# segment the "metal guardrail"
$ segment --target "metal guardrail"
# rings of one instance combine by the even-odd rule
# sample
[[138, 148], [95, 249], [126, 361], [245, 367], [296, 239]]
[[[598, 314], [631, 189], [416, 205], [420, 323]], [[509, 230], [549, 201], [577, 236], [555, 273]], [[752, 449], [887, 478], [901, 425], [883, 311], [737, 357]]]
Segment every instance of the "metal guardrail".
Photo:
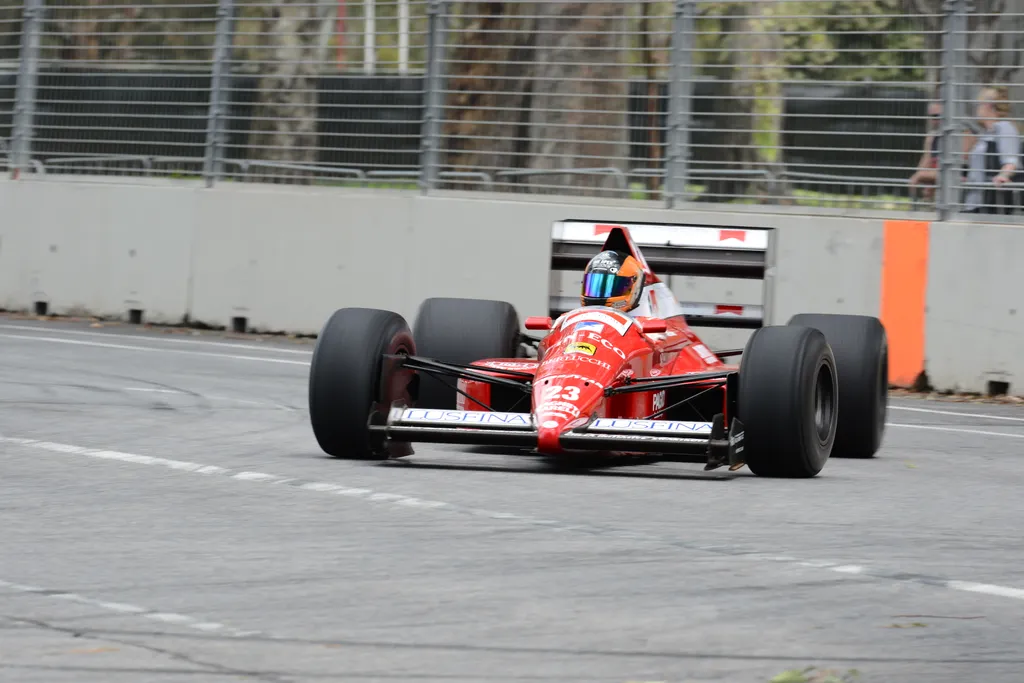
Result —
[[[65, 175], [69, 173], [108, 176], [137, 175], [150, 176], [161, 175], [160, 169], [166, 165], [176, 170], [170, 176], [200, 178], [204, 159], [188, 157], [124, 155], [104, 157], [76, 157], [30, 160], [31, 170], [40, 175]], [[316, 178], [318, 182], [342, 182], [362, 185], [387, 184], [417, 185], [423, 180], [418, 170], [400, 170], [360, 169], [232, 159], [224, 159], [222, 165], [231, 170], [223, 173], [225, 179], [250, 182], [258, 176], [255, 171], [261, 169], [277, 177], [283, 171]], [[690, 199], [697, 199], [701, 193], [700, 180], [708, 178], [754, 178], [770, 183], [789, 182], [789, 192], [775, 200], [796, 200], [801, 187], [859, 186], [884, 191], [897, 191], [906, 187], [906, 183], [888, 182], [865, 176], [861, 177], [788, 171], [774, 172], [767, 169], [713, 169], [695, 168], [690, 170], [691, 188], [684, 193]], [[529, 177], [533, 175], [579, 174], [611, 177], [619, 188], [624, 186], [631, 177], [664, 177], [665, 169], [633, 168], [624, 171], [608, 168], [588, 168], [528, 171], [506, 169], [496, 172], [496, 178]], [[998, 188], [989, 183], [961, 182], [962, 190], [996, 190], [1010, 197], [997, 207], [997, 213], [1016, 215], [1024, 213], [1020, 198], [1024, 196], [1024, 182], [1008, 183]], [[478, 186], [490, 191], [495, 184], [494, 178], [484, 172], [462, 171], [439, 171], [438, 178], [459, 185]], [[868, 194], [835, 193], [821, 203], [869, 205], [873, 200], [881, 204], [885, 199], [872, 200]], [[934, 205], [921, 202], [915, 188], [910, 188], [909, 194], [913, 210], [926, 210]], [[0, 140], [0, 153], [6, 153], [4, 143]], [[131, 168], [137, 168], [137, 173], [128, 173]]]
[[934, 207], [942, 219], [954, 215], [973, 194], [958, 170], [981, 158], [970, 147], [993, 121], [1024, 119], [1024, 104], [988, 87], [1019, 81], [1024, 67], [1014, 56], [1024, 50], [1024, 14], [988, 2], [906, 3], [750, 0], [721, 3], [699, 0], [570, 3], [516, 0], [500, 3], [456, 3], [445, 0], [376, 0], [354, 3], [297, 0], [275, 16], [268, 0], [200, 0], [188, 3], [81, 3], [70, 0], [25, 0], [0, 6], [0, 137], [10, 138], [4, 154], [14, 175], [44, 166], [54, 172], [165, 177], [200, 175], [208, 186], [223, 180], [296, 183], [376, 180], [386, 185], [415, 181], [424, 192], [445, 188], [662, 200], [668, 205], [698, 196], [701, 201], [920, 210], [928, 206], [906, 182], [922, 165], [929, 133], [938, 137]]

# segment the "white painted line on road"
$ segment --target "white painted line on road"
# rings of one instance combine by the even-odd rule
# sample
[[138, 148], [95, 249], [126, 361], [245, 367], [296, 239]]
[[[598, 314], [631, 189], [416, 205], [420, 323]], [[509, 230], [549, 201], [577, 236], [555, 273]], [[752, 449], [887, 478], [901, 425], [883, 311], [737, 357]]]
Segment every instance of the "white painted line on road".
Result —
[[247, 472], [241, 472], [233, 475], [232, 478], [241, 480], [265, 482], [278, 482], [284, 478], [265, 473], [257, 472]]
[[307, 366], [311, 365], [309, 361], [292, 360], [279, 358], [263, 357], [221, 353], [131, 345], [95, 342], [30, 335], [0, 333], [0, 337], [18, 339], [103, 348], [163, 353], [174, 353], [186, 355], [259, 362]]
[[126, 391], [148, 393], [160, 393], [167, 394], [186, 395], [186, 392], [176, 390], [142, 387], [128, 387], [123, 389]]
[[219, 631], [225, 628], [222, 624], [210, 622], [208, 623], [196, 623], [191, 625], [192, 628], [206, 632], [210, 632]]
[[839, 566], [829, 567], [830, 570], [835, 572], [849, 574], [861, 574], [865, 572], [865, 567], [857, 565], [841, 565]]
[[1018, 417], [995, 415], [988, 413], [972, 413], [920, 408], [890, 404], [889, 409], [944, 415], [980, 418], [1020, 422], [1024, 423], [1024, 417]]
[[195, 620], [191, 617], [184, 615], [172, 613], [150, 613], [145, 616], [154, 620], [177, 624], [192, 624]]
[[200, 340], [158, 336], [153, 334], [118, 335], [109, 333], [62, 329], [52, 327], [0, 324], [0, 329], [8, 329], [30, 331], [38, 333], [60, 334], [112, 338], [127, 336], [132, 339], [202, 346], [207, 346], [231, 349], [244, 349], [295, 354], [312, 355], [312, 349], [290, 349], [267, 345], [244, 344], [227, 341]]
[[947, 427], [932, 425], [902, 424], [897, 423], [886, 423], [887, 427], [918, 429], [970, 434], [1011, 438], [1024, 439], [1024, 433], [1016, 434], [963, 428]]
[[63, 600], [93, 606], [112, 612], [132, 615], [160, 622], [179, 625], [206, 632], [215, 631], [237, 637], [263, 635], [258, 631], [245, 631], [228, 627], [223, 624], [200, 620], [184, 614], [157, 611], [134, 605], [91, 598], [72, 592], [48, 590], [39, 587], [16, 583], [0, 579], [0, 588], [57, 600]]
[[957, 590], [986, 594], [1022, 600], [1024, 600], [1024, 590], [1015, 588], [996, 585], [971, 582], [957, 581], [953, 580], [946, 583], [948, 587]]
[[[440, 501], [425, 500], [414, 497], [325, 482], [298, 482], [294, 479], [266, 473], [244, 471], [236, 472], [224, 468], [183, 461], [27, 439], [0, 436], [0, 443], [8, 443], [41, 450], [107, 460], [117, 460], [136, 464], [155, 465], [178, 471], [197, 473], [222, 474], [236, 480], [275, 484], [291, 482], [296, 489], [343, 496], [398, 506], [442, 510], [549, 529], [553, 531], [590, 533], [685, 548], [698, 551], [732, 555], [736, 558], [819, 569], [848, 576], [869, 577], [927, 585], [1024, 601], [1024, 589], [998, 585], [937, 578], [911, 574], [903, 570], [889, 571], [864, 566], [817, 560], [801, 560], [791, 556], [742, 551], [725, 546], [676, 541], [641, 532], [608, 530], [584, 524], [575, 524], [477, 508], [470, 508]], [[27, 592], [41, 592], [39, 588], [21, 587]], [[197, 628], [195, 620], [188, 618], [187, 626]], [[162, 619], [166, 617], [152, 617], [148, 610], [142, 617]], [[0, 586], [18, 586], [0, 581]], [[102, 606], [99, 601], [90, 601], [98, 606]], [[204, 629], [211, 627], [204, 622]]]
[[97, 601], [95, 604], [105, 609], [112, 611], [128, 613], [145, 613], [146, 609], [144, 608], [128, 604], [105, 601]]

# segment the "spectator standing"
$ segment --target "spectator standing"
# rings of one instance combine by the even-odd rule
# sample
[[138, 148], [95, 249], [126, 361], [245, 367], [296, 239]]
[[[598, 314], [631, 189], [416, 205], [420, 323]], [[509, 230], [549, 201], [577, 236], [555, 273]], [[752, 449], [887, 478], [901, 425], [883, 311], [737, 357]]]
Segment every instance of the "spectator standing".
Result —
[[1010, 213], [1013, 207], [1012, 192], [999, 187], [1011, 181], [1021, 167], [1021, 145], [1019, 130], [1009, 119], [1009, 106], [1007, 89], [1003, 87], [986, 87], [980, 92], [975, 115], [981, 129], [969, 154], [967, 178], [968, 183], [991, 184], [990, 189], [971, 188], [966, 191], [964, 213]]
[[[915, 172], [909, 180], [912, 189], [921, 186], [923, 198], [932, 199], [939, 181], [939, 164], [942, 140], [941, 127], [943, 108], [941, 97], [941, 88], [936, 87], [933, 100], [928, 104], [927, 113], [927, 130], [923, 151]], [[959, 168], [965, 168], [967, 156], [974, 143], [974, 134], [967, 128], [963, 132], [960, 158], [956, 162]]]
[[911, 176], [909, 182], [912, 187], [923, 185], [923, 193], [926, 198], [931, 198], [934, 194], [934, 190], [938, 180], [939, 145], [941, 138], [939, 131], [939, 125], [943, 108], [941, 102], [934, 100], [928, 104], [928, 130], [925, 141], [924, 150], [918, 164], [916, 172]]

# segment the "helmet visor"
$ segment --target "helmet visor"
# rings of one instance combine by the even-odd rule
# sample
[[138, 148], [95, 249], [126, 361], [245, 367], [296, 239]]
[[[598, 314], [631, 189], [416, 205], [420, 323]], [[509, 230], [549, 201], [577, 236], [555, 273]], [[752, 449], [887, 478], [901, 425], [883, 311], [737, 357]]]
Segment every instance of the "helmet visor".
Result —
[[634, 276], [622, 276], [609, 273], [593, 272], [585, 274], [583, 282], [583, 296], [587, 298], [606, 299], [624, 296], [629, 293], [635, 278]]

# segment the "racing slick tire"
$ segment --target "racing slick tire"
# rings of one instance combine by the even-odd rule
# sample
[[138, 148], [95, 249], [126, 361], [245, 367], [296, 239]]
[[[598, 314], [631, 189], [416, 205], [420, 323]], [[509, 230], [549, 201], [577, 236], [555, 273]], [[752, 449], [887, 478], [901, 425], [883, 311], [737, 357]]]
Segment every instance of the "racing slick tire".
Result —
[[817, 475], [828, 460], [835, 440], [838, 418], [838, 382], [835, 359], [823, 333], [811, 328], [795, 326], [774, 326], [757, 329], [747, 342], [739, 370], [737, 416], [743, 424], [742, 456], [750, 470], [758, 476], [795, 478], [809, 478]]
[[[427, 359], [460, 364], [470, 364], [486, 358], [516, 358], [519, 346], [520, 324], [517, 312], [510, 303], [491, 300], [456, 298], [429, 298], [422, 303], [414, 323], [414, 337], [418, 355]], [[416, 404], [419, 408], [452, 409], [456, 407], [457, 392], [436, 377], [421, 371]], [[502, 406], [499, 401], [491, 401], [494, 409], [500, 411], [510, 406]], [[453, 385], [458, 381], [453, 377], [443, 377], [448, 384]]]
[[870, 316], [827, 314], [799, 314], [790, 319], [789, 324], [816, 328], [824, 334], [835, 355], [839, 384], [839, 424], [832, 456], [843, 458], [873, 458], [882, 445], [888, 406], [888, 351], [886, 331], [879, 319]]
[[416, 350], [413, 336], [405, 319], [394, 312], [363, 308], [345, 308], [335, 311], [325, 324], [318, 337], [311, 362], [308, 390], [309, 414], [315, 438], [323, 451], [333, 457], [343, 459], [386, 459], [389, 455], [383, 444], [374, 439], [368, 426], [371, 413], [376, 411], [385, 415], [394, 400], [403, 399], [410, 404], [407, 388], [408, 380], [387, 371], [382, 358], [384, 354], [414, 354]]

